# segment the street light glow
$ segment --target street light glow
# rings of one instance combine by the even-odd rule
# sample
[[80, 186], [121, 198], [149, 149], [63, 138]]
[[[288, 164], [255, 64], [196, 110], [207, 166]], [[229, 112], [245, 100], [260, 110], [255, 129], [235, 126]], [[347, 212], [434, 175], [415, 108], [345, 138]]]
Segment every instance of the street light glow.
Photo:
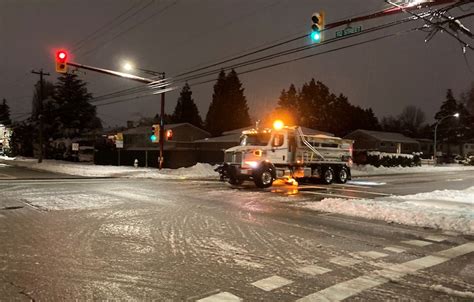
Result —
[[130, 71], [134, 69], [132, 64], [130, 62], [126, 62], [123, 66], [123, 67], [126, 71]]
[[458, 118], [459, 117], [459, 113], [456, 113], [452, 116]]

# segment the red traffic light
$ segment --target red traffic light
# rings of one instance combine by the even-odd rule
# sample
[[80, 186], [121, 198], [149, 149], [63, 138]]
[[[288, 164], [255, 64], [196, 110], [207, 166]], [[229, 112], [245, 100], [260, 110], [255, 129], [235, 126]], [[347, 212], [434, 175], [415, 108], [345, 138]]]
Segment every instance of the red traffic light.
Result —
[[67, 53], [65, 51], [61, 50], [56, 53], [56, 57], [57, 61], [61, 62], [65, 62], [67, 58]]

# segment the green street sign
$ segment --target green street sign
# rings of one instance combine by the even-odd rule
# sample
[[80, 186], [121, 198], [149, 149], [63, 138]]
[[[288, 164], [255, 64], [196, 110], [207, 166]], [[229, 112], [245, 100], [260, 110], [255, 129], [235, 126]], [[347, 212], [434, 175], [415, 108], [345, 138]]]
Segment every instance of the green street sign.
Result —
[[338, 38], [349, 35], [361, 32], [362, 30], [362, 26], [359, 26], [355, 27], [349, 27], [342, 30], [336, 32], [336, 38]]

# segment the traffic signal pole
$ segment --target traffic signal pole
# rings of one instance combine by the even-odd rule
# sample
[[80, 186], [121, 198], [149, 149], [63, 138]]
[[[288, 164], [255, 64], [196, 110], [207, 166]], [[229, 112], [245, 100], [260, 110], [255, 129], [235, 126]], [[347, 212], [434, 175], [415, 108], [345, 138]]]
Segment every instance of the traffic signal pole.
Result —
[[43, 130], [44, 126], [43, 109], [43, 98], [44, 94], [43, 85], [43, 76], [47, 76], [51, 75], [48, 73], [44, 73], [42, 69], [38, 70], [40, 71], [36, 71], [32, 70], [31, 73], [40, 75], [40, 86], [38, 100], [38, 108], [39, 130], [39, 143], [40, 147], [39, 150], [38, 163], [42, 163], [43, 157]]
[[[161, 170], [163, 166], [163, 161], [164, 161], [163, 157], [164, 149], [164, 121], [165, 101], [165, 93], [161, 93], [161, 101], [160, 120], [160, 135], [159, 133], [160, 139], [160, 152], [159, 165], [159, 169]], [[162, 73], [162, 77], [164, 80], [165, 76], [165, 73]]]

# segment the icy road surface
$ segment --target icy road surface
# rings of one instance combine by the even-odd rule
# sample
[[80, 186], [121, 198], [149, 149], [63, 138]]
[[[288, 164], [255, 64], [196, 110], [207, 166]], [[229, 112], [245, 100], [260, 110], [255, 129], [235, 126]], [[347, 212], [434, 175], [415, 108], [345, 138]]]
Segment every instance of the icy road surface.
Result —
[[[0, 182], [0, 300], [48, 301], [55, 300], [164, 300], [239, 301], [308, 301], [325, 298], [334, 300], [363, 301], [405, 300], [414, 299], [423, 301], [470, 300], [474, 299], [474, 237], [456, 232], [421, 228], [309, 210], [304, 207], [309, 203], [319, 204], [322, 199], [343, 196], [349, 200], [383, 198], [403, 190], [408, 194], [448, 189], [462, 192], [472, 186], [472, 173], [428, 174], [395, 177], [391, 176], [359, 179], [346, 186], [279, 186], [262, 192], [251, 186], [232, 188], [217, 181], [132, 179], [65, 179], [61, 178], [25, 179], [28, 172], [5, 166], [1, 171], [5, 176]], [[464, 179], [464, 181], [446, 181], [451, 178]]]

